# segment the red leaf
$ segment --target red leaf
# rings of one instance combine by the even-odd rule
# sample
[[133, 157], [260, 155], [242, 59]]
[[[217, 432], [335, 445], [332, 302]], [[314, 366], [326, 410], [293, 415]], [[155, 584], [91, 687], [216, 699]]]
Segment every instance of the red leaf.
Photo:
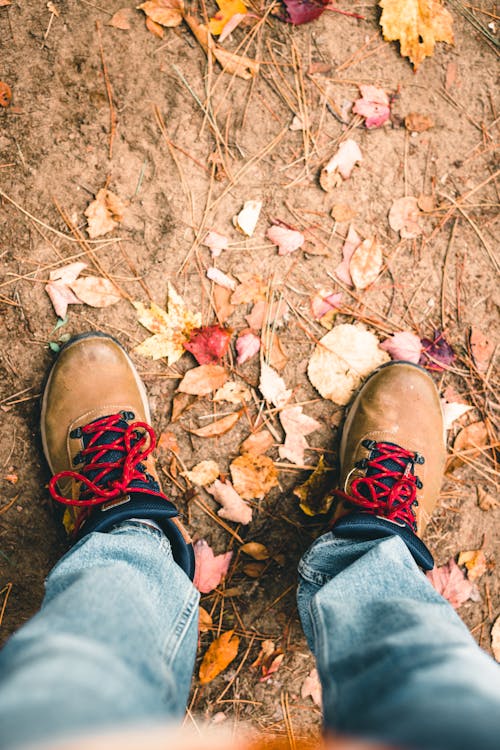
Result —
[[194, 329], [191, 333], [189, 341], [184, 344], [184, 348], [192, 354], [200, 365], [218, 363], [228, 350], [231, 334], [229, 330], [218, 325], [213, 325]]
[[372, 85], [365, 85], [361, 84], [359, 87], [361, 94], [361, 98], [356, 101], [353, 107], [353, 112], [365, 117], [365, 125], [368, 129], [382, 126], [389, 118], [390, 114], [390, 101], [385, 91]]
[[455, 359], [455, 354], [453, 349], [444, 337], [443, 331], [435, 330], [433, 340], [424, 337], [421, 341], [423, 349], [419, 364], [430, 370], [441, 372], [447, 366], [451, 365]]
[[286, 10], [283, 19], [284, 20], [293, 24], [298, 25], [306, 23], [316, 19], [323, 13], [329, 0], [282, 0]]

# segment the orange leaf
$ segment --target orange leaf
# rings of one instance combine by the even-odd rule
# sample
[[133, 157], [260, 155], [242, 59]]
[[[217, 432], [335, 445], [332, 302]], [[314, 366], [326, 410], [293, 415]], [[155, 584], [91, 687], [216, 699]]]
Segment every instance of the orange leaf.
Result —
[[198, 429], [190, 429], [189, 432], [199, 437], [206, 438], [219, 437], [232, 429], [242, 414], [242, 411], [238, 411], [230, 414], [210, 424]]
[[207, 395], [211, 392], [223, 386], [228, 377], [226, 370], [221, 365], [214, 365], [206, 364], [191, 369], [185, 374], [178, 387], [178, 391], [189, 394], [198, 396]]
[[234, 630], [230, 630], [223, 634], [210, 645], [203, 658], [199, 671], [199, 680], [202, 685], [210, 683], [216, 677], [234, 660], [237, 654], [240, 640], [238, 636], [234, 635]]

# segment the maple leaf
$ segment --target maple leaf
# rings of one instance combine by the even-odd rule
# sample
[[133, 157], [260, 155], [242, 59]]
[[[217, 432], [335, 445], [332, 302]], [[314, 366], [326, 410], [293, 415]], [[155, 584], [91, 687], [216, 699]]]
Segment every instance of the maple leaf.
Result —
[[218, 363], [228, 350], [231, 336], [231, 331], [218, 325], [212, 325], [194, 329], [191, 331], [189, 341], [183, 344], [184, 348], [192, 354], [200, 365]]
[[454, 43], [454, 39], [452, 27], [453, 20], [451, 15], [443, 6], [440, 0], [380, 0], [379, 5], [383, 9], [380, 21], [385, 41], [400, 41], [400, 54], [409, 58], [416, 71], [426, 56], [432, 56], [436, 42]]
[[232, 550], [216, 556], [207, 541], [202, 539], [194, 543], [195, 567], [194, 586], [202, 593], [209, 593], [218, 586], [227, 573], [232, 556]]
[[278, 485], [277, 471], [272, 460], [268, 457], [264, 455], [256, 456], [247, 453], [237, 457], [230, 465], [230, 470], [235, 490], [243, 499], [247, 500], [264, 497], [272, 488]]
[[157, 24], [168, 27], [174, 27], [180, 25], [182, 22], [183, 4], [181, 0], [145, 0], [147, 1], [137, 6], [137, 9], [143, 10], [147, 17]]
[[218, 638], [212, 642], [204, 656], [199, 671], [199, 678], [202, 685], [207, 684], [217, 677], [235, 658], [237, 654], [240, 640], [238, 636], [234, 635], [234, 629], [224, 633]]
[[410, 196], [395, 199], [390, 209], [388, 218], [390, 226], [394, 231], [399, 232], [402, 239], [414, 239], [422, 233], [419, 221], [420, 215], [417, 198]]
[[123, 218], [123, 214], [127, 204], [111, 191], [106, 189], [100, 189], [97, 194], [94, 201], [91, 202], [84, 213], [88, 220], [88, 225], [87, 230], [89, 237], [93, 239], [112, 231]]
[[281, 256], [290, 254], [304, 245], [305, 239], [303, 234], [295, 230], [281, 224], [275, 224], [267, 230], [266, 236], [273, 244], [278, 246], [278, 252]]
[[237, 15], [244, 16], [247, 11], [245, 4], [240, 0], [216, 0], [219, 10], [209, 21], [208, 27], [211, 34], [216, 36], [220, 35], [225, 27], [234, 16]]
[[218, 514], [221, 518], [245, 525], [249, 524], [252, 519], [252, 510], [249, 505], [245, 502], [235, 489], [230, 482], [221, 482], [218, 478], [207, 490], [222, 507], [218, 510]]
[[473, 586], [471, 582], [467, 580], [462, 572], [452, 557], [448, 563], [440, 567], [435, 567], [425, 574], [438, 593], [448, 600], [453, 607], [457, 609], [466, 601], [470, 598], [473, 591]]
[[400, 360], [417, 364], [420, 359], [422, 348], [421, 342], [417, 335], [409, 331], [397, 332], [380, 344], [381, 349], [389, 353], [393, 360]]
[[173, 364], [181, 358], [185, 351], [184, 344], [189, 339], [192, 329], [201, 327], [201, 314], [191, 312], [186, 306], [182, 298], [169, 281], [168, 290], [167, 313], [153, 302], [148, 310], [141, 302], [133, 302], [138, 314], [138, 321], [154, 335], [142, 342], [135, 350], [138, 354], [156, 359], [166, 357], [169, 365]]
[[353, 112], [365, 117], [365, 126], [369, 129], [380, 127], [390, 118], [390, 104], [388, 96], [384, 90], [371, 85], [360, 84], [359, 87], [361, 94], [361, 98], [354, 103]]
[[220, 470], [218, 464], [212, 460], [203, 460], [194, 466], [190, 471], [186, 471], [184, 474], [190, 482], [198, 486], [205, 486], [213, 483], [220, 476]]
[[75, 262], [52, 270], [49, 275], [50, 282], [45, 286], [45, 290], [49, 296], [57, 316], [62, 319], [66, 318], [67, 311], [68, 304], [81, 304], [82, 302], [70, 288], [70, 284], [74, 282], [87, 264], [82, 262]]
[[444, 370], [446, 366], [451, 365], [455, 359], [455, 354], [453, 349], [449, 343], [445, 339], [443, 332], [439, 330], [434, 330], [434, 339], [425, 338], [421, 339], [423, 348], [419, 363], [421, 365], [432, 371], [440, 371]]
[[320, 173], [320, 184], [323, 190], [328, 192], [339, 186], [343, 180], [347, 180], [350, 176], [355, 164], [362, 161], [363, 157], [358, 144], [352, 139], [348, 139], [341, 143], [337, 151]]
[[293, 463], [300, 465], [304, 464], [304, 452], [308, 445], [305, 437], [322, 426], [319, 422], [303, 413], [303, 408], [299, 405], [292, 405], [282, 409], [279, 414], [281, 424], [285, 432], [285, 442], [279, 449], [280, 458], [287, 459]]

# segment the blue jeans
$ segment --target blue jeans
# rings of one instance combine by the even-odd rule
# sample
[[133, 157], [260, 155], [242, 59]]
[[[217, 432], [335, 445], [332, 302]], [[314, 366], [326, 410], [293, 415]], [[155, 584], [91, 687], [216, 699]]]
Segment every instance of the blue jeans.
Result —
[[[168, 542], [161, 533], [130, 521], [108, 534], [94, 533], [80, 541], [55, 567], [47, 579], [46, 595], [40, 612], [13, 636], [0, 654], [0, 748], [5, 749], [103, 729], [180, 720], [185, 710], [197, 645], [198, 592], [173, 560]], [[325, 726], [346, 735], [363, 737], [405, 747], [476, 750], [497, 750], [500, 734], [500, 676], [497, 664], [481, 651], [451, 607], [434, 591], [398, 537], [359, 542], [334, 537], [330, 532], [316, 541], [299, 564], [298, 606], [305, 633], [316, 659], [323, 688]]]

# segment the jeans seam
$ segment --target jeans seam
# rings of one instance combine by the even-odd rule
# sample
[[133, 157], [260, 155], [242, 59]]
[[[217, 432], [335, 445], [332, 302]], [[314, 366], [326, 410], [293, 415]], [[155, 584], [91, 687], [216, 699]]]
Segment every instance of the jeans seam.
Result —
[[176, 622], [174, 629], [166, 637], [161, 650], [163, 660], [168, 665], [172, 664], [184, 640], [186, 632], [197, 606], [199, 599], [199, 595], [190, 582], [191, 589], [183, 603], [181, 613]]

